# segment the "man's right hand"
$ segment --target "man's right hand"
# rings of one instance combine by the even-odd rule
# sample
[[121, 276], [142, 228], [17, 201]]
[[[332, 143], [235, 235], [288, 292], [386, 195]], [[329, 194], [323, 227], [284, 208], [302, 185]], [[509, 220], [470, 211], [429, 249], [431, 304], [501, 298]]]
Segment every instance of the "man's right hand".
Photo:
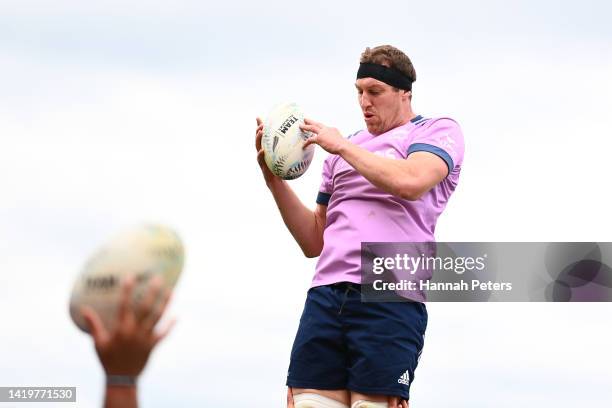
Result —
[[322, 250], [323, 244], [323, 232], [326, 222], [326, 206], [319, 204], [314, 212], [305, 206], [288, 184], [281, 178], [272, 173], [265, 162], [264, 153], [262, 146], [263, 129], [264, 127], [261, 119], [257, 117], [257, 125], [255, 145], [257, 152], [257, 159], [268, 188], [270, 189], [285, 224], [304, 253], [308, 257], [312, 257], [319, 256]]
[[273, 181], [277, 181], [281, 179], [272, 173], [265, 162], [264, 153], [261, 140], [263, 135], [263, 123], [260, 117], [256, 118], [257, 123], [256, 136], [256, 143], [255, 143], [257, 154], [257, 160], [267, 185], [269, 186]]

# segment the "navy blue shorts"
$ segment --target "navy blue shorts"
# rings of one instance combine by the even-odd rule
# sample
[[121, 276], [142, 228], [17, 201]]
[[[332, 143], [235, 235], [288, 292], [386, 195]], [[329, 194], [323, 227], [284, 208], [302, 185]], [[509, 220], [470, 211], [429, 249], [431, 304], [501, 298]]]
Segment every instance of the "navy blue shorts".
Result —
[[427, 320], [427, 312], [424, 304], [415, 302], [361, 302], [360, 285], [343, 282], [337, 284], [315, 287], [309, 290], [292, 350], [287, 382], [288, 387], [329, 390], [336, 389], [346, 389], [365, 394], [375, 394], [400, 397], [407, 400], [409, 396], [409, 391], [423, 346]]

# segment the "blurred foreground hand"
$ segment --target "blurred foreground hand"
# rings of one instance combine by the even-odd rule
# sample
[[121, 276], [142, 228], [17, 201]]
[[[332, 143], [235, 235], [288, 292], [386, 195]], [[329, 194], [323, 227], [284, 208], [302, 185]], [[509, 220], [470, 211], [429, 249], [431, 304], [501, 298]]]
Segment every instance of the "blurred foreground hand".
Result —
[[171, 293], [169, 289], [162, 291], [162, 283], [159, 277], [152, 278], [145, 294], [141, 301], [133, 306], [132, 302], [135, 280], [131, 276], [123, 283], [117, 317], [117, 323], [113, 331], [108, 331], [95, 311], [89, 307], [82, 307], [82, 313], [93, 339], [97, 354], [106, 374], [106, 393], [104, 407], [109, 408], [137, 408], [137, 378], [141, 373], [146, 365], [153, 348], [167, 335], [174, 325], [175, 320], [170, 321], [161, 331], [155, 331], [155, 327], [166, 309]]

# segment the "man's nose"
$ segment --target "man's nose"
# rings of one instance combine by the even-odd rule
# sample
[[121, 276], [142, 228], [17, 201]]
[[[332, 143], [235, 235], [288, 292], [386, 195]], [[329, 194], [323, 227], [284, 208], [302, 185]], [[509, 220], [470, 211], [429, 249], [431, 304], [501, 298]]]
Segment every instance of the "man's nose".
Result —
[[359, 102], [362, 109], [364, 109], [370, 106], [371, 105], [370, 101], [365, 92], [359, 96]]

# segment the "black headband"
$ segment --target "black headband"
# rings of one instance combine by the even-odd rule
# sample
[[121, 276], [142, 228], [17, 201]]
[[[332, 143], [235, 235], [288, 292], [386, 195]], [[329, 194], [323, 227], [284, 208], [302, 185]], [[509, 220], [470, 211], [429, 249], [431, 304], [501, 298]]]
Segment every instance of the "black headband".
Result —
[[405, 90], [411, 91], [412, 81], [403, 73], [397, 69], [378, 64], [370, 63], [361, 63], [357, 73], [357, 79], [369, 77], [376, 79], [394, 87]]

